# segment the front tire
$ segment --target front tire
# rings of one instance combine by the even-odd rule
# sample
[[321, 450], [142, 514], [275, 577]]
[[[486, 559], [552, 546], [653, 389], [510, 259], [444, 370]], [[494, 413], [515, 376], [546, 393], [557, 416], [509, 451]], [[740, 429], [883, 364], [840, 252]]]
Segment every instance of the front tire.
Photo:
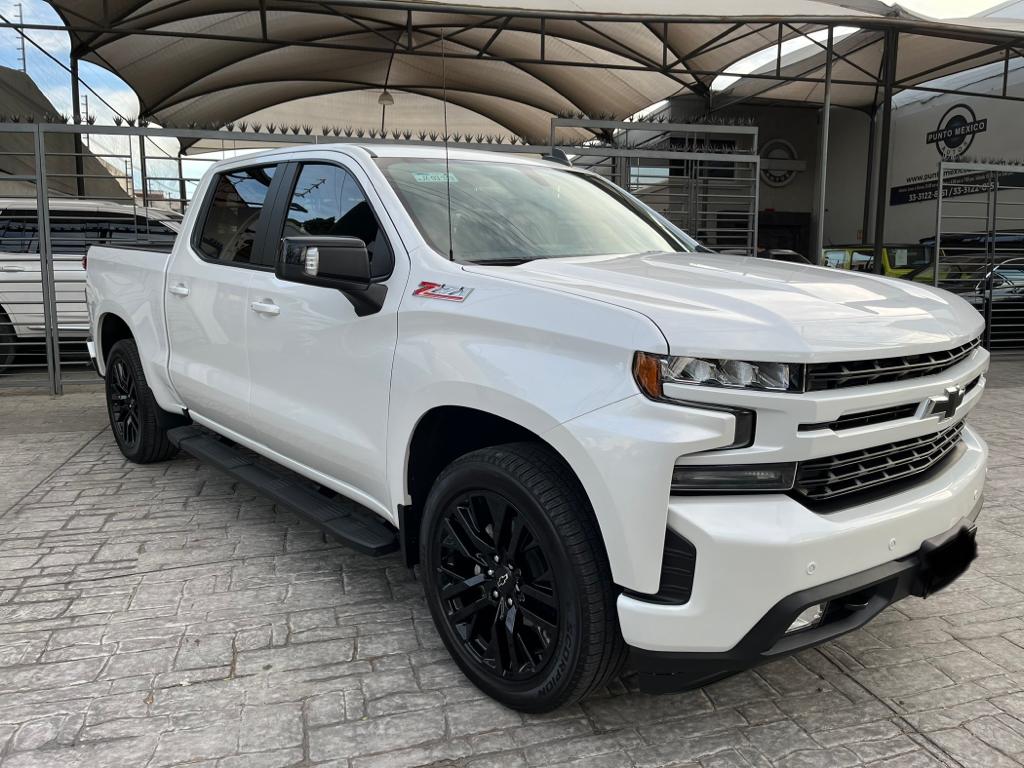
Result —
[[456, 459], [439, 476], [426, 500], [420, 540], [420, 561], [428, 606], [446, 647], [467, 677], [481, 690], [507, 706], [527, 712], [544, 712], [578, 700], [607, 684], [622, 668], [627, 650], [618, 626], [614, 590], [608, 562], [590, 505], [578, 482], [561, 458], [545, 445], [517, 443], [479, 450]]
[[175, 455], [178, 450], [168, 441], [166, 431], [160, 424], [161, 410], [157, 404], [147, 383], [136, 344], [133, 340], [123, 339], [112, 346], [106, 362], [105, 387], [108, 413], [113, 434], [122, 454], [132, 462], [142, 464], [166, 460]]

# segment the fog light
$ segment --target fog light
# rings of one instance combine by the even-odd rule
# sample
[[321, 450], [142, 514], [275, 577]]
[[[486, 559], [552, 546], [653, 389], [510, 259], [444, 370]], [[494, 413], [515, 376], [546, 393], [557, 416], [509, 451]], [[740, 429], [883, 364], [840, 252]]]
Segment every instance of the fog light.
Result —
[[806, 609], [799, 614], [786, 631], [787, 634], [815, 627], [820, 623], [824, 613], [826, 603], [820, 603]]

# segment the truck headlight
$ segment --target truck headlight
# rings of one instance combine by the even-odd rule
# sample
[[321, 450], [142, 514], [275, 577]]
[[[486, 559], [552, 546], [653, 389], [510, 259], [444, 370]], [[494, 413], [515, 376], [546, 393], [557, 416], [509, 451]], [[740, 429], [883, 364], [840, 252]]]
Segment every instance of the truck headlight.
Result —
[[674, 467], [671, 487], [672, 493], [720, 492], [747, 492], [788, 491], [793, 487], [796, 470], [796, 463], [778, 463], [772, 464], [720, 465], [678, 465]]
[[662, 388], [664, 383], [744, 388], [773, 391], [799, 391], [802, 385], [803, 366], [798, 364], [729, 360], [665, 355], [637, 352], [634, 359], [634, 376], [642, 391], [650, 397], [661, 400], [665, 397]]

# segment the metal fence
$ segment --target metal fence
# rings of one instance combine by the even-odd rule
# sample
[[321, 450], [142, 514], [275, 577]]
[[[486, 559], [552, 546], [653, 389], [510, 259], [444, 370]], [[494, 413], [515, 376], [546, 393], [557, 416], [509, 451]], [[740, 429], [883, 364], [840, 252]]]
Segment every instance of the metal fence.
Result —
[[[338, 142], [383, 143], [377, 140], [332, 135], [245, 133], [239, 131], [177, 130], [133, 126], [0, 123], [0, 389], [29, 388], [61, 394], [67, 386], [97, 386], [85, 346], [89, 330], [83, 257], [91, 244], [155, 245], [171, 243], [179, 220], [208, 164], [225, 156], [275, 146]], [[606, 130], [610, 141], [558, 144], [580, 165], [591, 168], [639, 196], [676, 225], [713, 246], [752, 253], [756, 244], [758, 159], [756, 151], [756, 128], [583, 121], [559, 119], [553, 121], [553, 139], [558, 125]], [[554, 147], [501, 143], [473, 143], [471, 147], [504, 152], [547, 154]], [[741, 150], [721, 151], [738, 145], [709, 141], [709, 135], [738, 134]], [[437, 141], [398, 140], [411, 145], [439, 145]], [[182, 146], [202, 150], [202, 154], [180, 155]]]
[[[597, 172], [635, 195], [685, 231], [712, 249], [754, 255], [757, 244], [760, 160], [757, 149], [758, 128], [747, 125], [718, 125], [658, 122], [626, 122], [560, 118], [552, 121], [551, 143], [574, 155], [574, 162]], [[558, 142], [558, 130], [567, 128], [581, 128], [608, 134], [608, 140], [578, 145]]]
[[1024, 350], [1024, 167], [1017, 165], [984, 163], [942, 162], [939, 167], [936, 200], [937, 216], [935, 246], [938, 257], [935, 264], [922, 272], [920, 276], [938, 286], [959, 294], [983, 314], [986, 324], [984, 343], [991, 350]]

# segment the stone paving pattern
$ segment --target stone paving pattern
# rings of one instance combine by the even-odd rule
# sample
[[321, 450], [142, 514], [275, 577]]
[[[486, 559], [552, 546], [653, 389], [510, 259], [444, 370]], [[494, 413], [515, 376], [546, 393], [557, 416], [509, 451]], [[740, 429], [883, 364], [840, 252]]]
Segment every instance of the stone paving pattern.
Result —
[[637, 694], [628, 676], [585, 703], [545, 716], [525, 716], [498, 706], [469, 685], [448, 658], [431, 624], [419, 586], [395, 556], [376, 561], [322, 540], [317, 531], [247, 489], [186, 457], [142, 468], [124, 462], [107, 430], [101, 398], [94, 392], [62, 398], [0, 396], [0, 762], [5, 768], [186, 765], [216, 768], [455, 766], [468, 768], [533, 766], [723, 768], [736, 766], [922, 768], [945, 766], [1024, 766], [1024, 405], [1024, 362], [995, 364], [985, 401], [970, 419], [991, 443], [992, 469], [980, 530], [981, 559], [963, 580], [929, 600], [907, 599], [864, 629], [823, 647], [695, 691], [663, 698]]

